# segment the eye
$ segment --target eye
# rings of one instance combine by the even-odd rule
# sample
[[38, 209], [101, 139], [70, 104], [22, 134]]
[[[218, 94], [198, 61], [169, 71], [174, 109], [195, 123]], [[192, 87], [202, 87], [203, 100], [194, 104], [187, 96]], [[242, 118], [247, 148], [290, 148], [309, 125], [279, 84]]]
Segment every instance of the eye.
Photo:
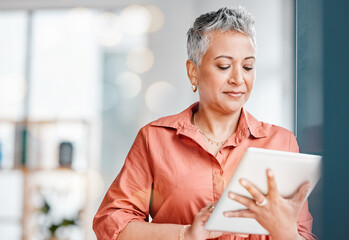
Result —
[[250, 71], [254, 69], [253, 67], [244, 66], [243, 68], [247, 71]]
[[222, 70], [226, 70], [230, 68], [230, 66], [218, 66], [218, 68]]

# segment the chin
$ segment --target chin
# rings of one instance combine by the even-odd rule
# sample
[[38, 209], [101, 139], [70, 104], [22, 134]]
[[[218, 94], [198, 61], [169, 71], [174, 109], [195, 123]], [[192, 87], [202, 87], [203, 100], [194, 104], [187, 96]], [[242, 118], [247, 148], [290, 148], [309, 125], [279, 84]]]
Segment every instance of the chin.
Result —
[[229, 113], [234, 113], [241, 110], [243, 106], [243, 104], [239, 103], [240, 104], [234, 103], [230, 104], [225, 104], [224, 109], [226, 113], [231, 114]]

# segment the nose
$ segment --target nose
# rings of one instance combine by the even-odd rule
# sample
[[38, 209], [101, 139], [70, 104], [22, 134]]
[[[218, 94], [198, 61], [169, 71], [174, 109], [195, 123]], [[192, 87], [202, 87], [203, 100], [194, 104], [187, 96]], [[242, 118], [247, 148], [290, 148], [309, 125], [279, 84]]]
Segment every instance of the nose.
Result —
[[231, 84], [240, 85], [244, 83], [242, 69], [238, 66], [233, 66], [233, 68], [230, 76], [229, 79], [228, 83]]

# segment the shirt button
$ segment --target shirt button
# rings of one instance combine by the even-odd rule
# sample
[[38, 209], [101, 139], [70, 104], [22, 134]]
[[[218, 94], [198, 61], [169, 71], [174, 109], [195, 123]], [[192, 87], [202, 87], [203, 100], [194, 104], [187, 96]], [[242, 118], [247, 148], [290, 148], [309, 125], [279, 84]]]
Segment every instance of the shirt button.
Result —
[[220, 171], [219, 170], [215, 170], [214, 173], [215, 175], [219, 175], [220, 173]]

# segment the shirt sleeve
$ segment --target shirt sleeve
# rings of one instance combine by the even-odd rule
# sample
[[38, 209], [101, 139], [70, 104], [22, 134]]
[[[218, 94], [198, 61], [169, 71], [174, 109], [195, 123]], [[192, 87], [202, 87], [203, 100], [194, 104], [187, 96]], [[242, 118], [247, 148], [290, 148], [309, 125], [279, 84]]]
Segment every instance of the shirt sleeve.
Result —
[[147, 142], [144, 127], [139, 132], [127, 156], [123, 167], [119, 174], [114, 181], [107, 192], [93, 220], [93, 228], [98, 240], [106, 239], [115, 240], [120, 232], [124, 229], [129, 222], [134, 221], [148, 221], [149, 207], [153, 179], [148, 157]]
[[[318, 238], [312, 233], [312, 227], [313, 219], [309, 211], [308, 206], [308, 200], [306, 200], [302, 208], [297, 224], [299, 234], [308, 240], [314, 240]], [[299, 152], [299, 147], [296, 138], [293, 134], [294, 133], [290, 133], [290, 152]]]

